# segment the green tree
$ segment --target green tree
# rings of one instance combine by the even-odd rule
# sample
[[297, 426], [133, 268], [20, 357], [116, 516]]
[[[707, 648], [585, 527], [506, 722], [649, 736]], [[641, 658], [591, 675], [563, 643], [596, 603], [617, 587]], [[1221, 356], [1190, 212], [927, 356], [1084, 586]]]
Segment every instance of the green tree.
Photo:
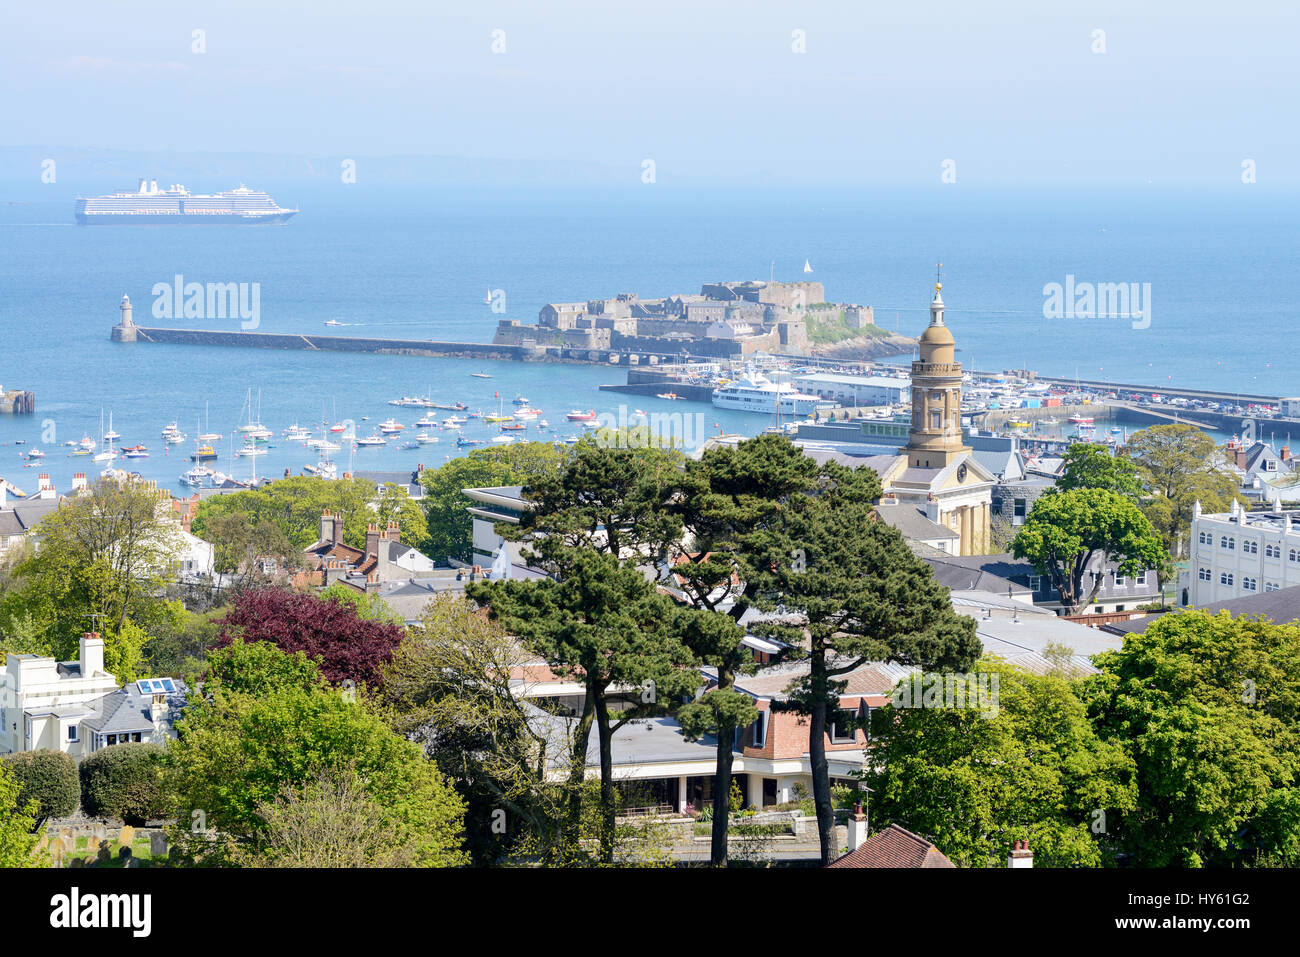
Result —
[[165, 817], [169, 809], [169, 801], [162, 782], [164, 747], [152, 742], [132, 742], [103, 748], [83, 760], [80, 766], [81, 789], [84, 808], [90, 816], [120, 818], [129, 824], [140, 826], [150, 820]]
[[[470, 585], [466, 594], [489, 607], [491, 614], [558, 673], [583, 683], [585, 702], [573, 736], [569, 772], [574, 786], [584, 779], [591, 727], [597, 730], [601, 780], [600, 802], [599, 861], [613, 863], [617, 802], [613, 778], [612, 736], [631, 719], [663, 710], [665, 704], [697, 689], [697, 675], [687, 668], [695, 660], [681, 639], [687, 616], [700, 613], [678, 608], [635, 568], [622, 566], [610, 555], [579, 547], [563, 558], [566, 574], [562, 579], [489, 582]], [[619, 686], [638, 688], [639, 700], [615, 716], [611, 704], [619, 694]], [[571, 842], [578, 837], [580, 810], [575, 796], [566, 825]]]
[[[168, 784], [175, 796], [180, 823], [177, 833], [191, 859], [248, 864], [276, 845], [263, 812], [272, 804], [286, 799], [286, 789], [300, 793], [323, 776], [352, 780], [384, 812], [380, 820], [391, 845], [408, 853], [410, 862], [422, 866], [451, 866], [465, 861], [459, 838], [464, 806], [434, 765], [422, 756], [419, 746], [398, 736], [354, 694], [326, 688], [314, 665], [302, 655], [288, 656], [269, 643], [234, 644], [209, 655], [210, 676], [201, 698], [192, 701], [179, 727], [180, 737], [168, 749]], [[270, 851], [271, 860], [281, 859], [278, 851]]]
[[76, 764], [71, 755], [60, 751], [43, 749], [21, 752], [0, 759], [0, 763], [8, 768], [20, 785], [17, 805], [24, 808], [32, 799], [38, 803], [38, 819], [67, 816], [75, 812], [79, 806], [81, 794]]
[[0, 762], [0, 869], [50, 866], [48, 855], [37, 851], [40, 836], [37, 820], [39, 812], [39, 803], [35, 798], [20, 804], [19, 797], [22, 786], [8, 766]]
[[771, 533], [756, 537], [746, 557], [745, 579], [759, 581], [758, 606], [765, 611], [784, 609], [788, 620], [763, 628], [809, 659], [808, 673], [793, 682], [780, 708], [808, 715], [810, 762], [823, 865], [830, 862], [834, 819], [826, 750], [828, 724], [856, 728], [857, 719], [839, 708], [846, 682], [840, 677], [871, 661], [913, 664], [928, 668], [966, 670], [981, 652], [973, 619], [953, 612], [947, 589], [937, 583], [928, 564], [914, 555], [899, 532], [874, 518], [873, 502], [882, 494], [879, 479], [869, 467], [850, 469], [832, 461], [820, 467], [816, 493], [794, 495]]
[[438, 469], [424, 471], [420, 479], [426, 490], [424, 504], [428, 534], [426, 552], [436, 560], [451, 558], [467, 561], [471, 554], [472, 519], [466, 509], [473, 503], [461, 492], [466, 488], [520, 485], [559, 470], [565, 455], [548, 442], [524, 442], [498, 448], [476, 449], [466, 456], [453, 459]]
[[1136, 865], [1148, 867], [1236, 866], [1271, 862], [1295, 867], [1300, 857], [1300, 625], [1275, 625], [1266, 620], [1189, 611], [1165, 615], [1142, 632], [1127, 636], [1122, 650], [1097, 656], [1101, 674], [1087, 678], [1083, 685], [1090, 716], [1099, 736], [1125, 749], [1136, 766], [1137, 808], [1116, 821], [1118, 838]]
[[376, 699], [390, 725], [399, 734], [423, 745], [426, 752], [453, 784], [466, 804], [466, 846], [477, 865], [489, 865], [513, 854], [535, 856], [549, 864], [566, 863], [559, 831], [567, 801], [565, 786], [548, 781], [546, 773], [553, 749], [544, 723], [550, 719], [520, 698], [513, 684], [535, 657], [465, 598], [444, 593], [435, 597], [385, 668]]
[[1196, 426], [1172, 424], [1149, 427], [1135, 434], [1129, 440], [1128, 451], [1147, 496], [1143, 511], [1164, 540], [1167, 549], [1174, 557], [1183, 557], [1194, 504], [1198, 499], [1207, 512], [1227, 511], [1236, 495], [1237, 481], [1223, 466], [1223, 461], [1210, 436]]
[[1104, 583], [1104, 574], [1095, 574], [1094, 560], [1116, 563], [1119, 572], [1130, 576], [1149, 568], [1162, 569], [1168, 561], [1164, 546], [1146, 518], [1131, 500], [1115, 492], [1103, 489], [1082, 488], [1045, 495], [1038, 499], [1013, 543], [1014, 556], [1030, 560], [1039, 572], [1048, 576], [1070, 614], [1077, 614], [1093, 601]]
[[0, 631], [12, 626], [45, 644], [57, 658], [69, 659], [75, 656], [80, 636], [91, 629], [104, 635], [106, 662], [126, 681], [133, 677], [143, 633], [162, 610], [159, 597], [175, 567], [181, 542], [179, 525], [172, 514], [166, 494], [138, 480], [99, 479], [88, 493], [69, 498], [43, 519], [36, 531], [40, 546], [14, 570], [19, 582], [0, 600]]
[[716, 619], [701, 618], [683, 638], [703, 663], [716, 669], [716, 685], [709, 693], [680, 709], [677, 717], [687, 738], [716, 735], [717, 745], [710, 861], [713, 866], [725, 866], [728, 855], [729, 806], [727, 800], [732, 788], [733, 741], [735, 731], [751, 723], [758, 716], [751, 697], [734, 690], [737, 675], [753, 670], [752, 656], [741, 644], [740, 618], [752, 608], [762, 579], [740, 574], [749, 541], [766, 535], [793, 494], [813, 489], [817, 475], [816, 464], [782, 435], [768, 434], [735, 445], [710, 449], [699, 460], [686, 461], [679, 492], [670, 497], [669, 509], [681, 520], [686, 540], [671, 549], [672, 576], [668, 583], [692, 608], [718, 613]]
[[[915, 676], [904, 680], [891, 705], [872, 712], [872, 753], [861, 779], [871, 790], [871, 814], [879, 821], [894, 819], [929, 836], [954, 863], [967, 867], [1002, 867], [1015, 840], [1028, 839], [1038, 866], [1103, 866], [1113, 862], [1111, 828], [1137, 805], [1134, 764], [1119, 744], [1098, 739], [1069, 680], [1059, 676], [1035, 676], [991, 657], [978, 661], [975, 675]], [[953, 690], [952, 700], [924, 699], [936, 677]], [[943, 707], [961, 700], [966, 707]]]
[[1143, 496], [1143, 488], [1138, 476], [1137, 466], [1126, 457], [1112, 454], [1107, 446], [1095, 443], [1073, 443], [1064, 454], [1064, 471], [1054, 487], [1062, 491], [1081, 488], [1105, 489], [1127, 497], [1136, 502]]
[[346, 604], [352, 608], [357, 618], [378, 621], [390, 624], [404, 625], [404, 621], [378, 593], [363, 593], [342, 583], [337, 581], [317, 593], [320, 598]]

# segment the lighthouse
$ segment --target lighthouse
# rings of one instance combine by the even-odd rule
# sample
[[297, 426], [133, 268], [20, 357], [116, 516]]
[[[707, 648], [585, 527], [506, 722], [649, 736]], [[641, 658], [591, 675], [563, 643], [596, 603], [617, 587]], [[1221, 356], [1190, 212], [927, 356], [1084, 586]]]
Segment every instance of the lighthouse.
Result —
[[113, 330], [111, 339], [121, 342], [137, 342], [137, 327], [133, 324], [132, 306], [128, 295], [124, 294], [119, 306], [121, 317], [119, 324]]

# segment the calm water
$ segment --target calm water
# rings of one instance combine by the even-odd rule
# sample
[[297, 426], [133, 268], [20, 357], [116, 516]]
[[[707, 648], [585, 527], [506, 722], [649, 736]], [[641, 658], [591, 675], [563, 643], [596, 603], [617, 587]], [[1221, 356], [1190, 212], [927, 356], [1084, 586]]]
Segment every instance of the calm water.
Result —
[[[831, 299], [874, 304], [878, 324], [916, 335], [925, 322], [935, 260], [942, 260], [949, 319], [969, 368], [1031, 367], [1045, 373], [1289, 395], [1300, 394], [1292, 332], [1297, 313], [1297, 198], [1243, 189], [1218, 195], [1001, 196], [943, 192], [910, 195], [681, 192], [654, 186], [632, 191], [404, 191], [262, 183], [279, 202], [304, 209], [287, 227], [75, 227], [70, 193], [24, 206], [0, 206], [0, 385], [36, 391], [37, 415], [0, 420], [0, 474], [26, 490], [44, 470], [65, 490], [74, 471], [99, 471], [86, 457], [70, 457], [61, 442], [99, 435], [100, 411], [111, 412], [121, 445], [145, 443], [153, 455], [124, 465], [177, 490], [192, 442], [165, 453], [159, 430], [174, 419], [192, 439], [207, 408], [205, 430], [233, 432], [249, 389], [261, 392], [261, 421], [272, 430], [350, 417], [363, 435], [391, 415], [409, 426], [421, 412], [387, 406], [388, 399], [415, 393], [490, 411], [522, 392], [562, 436], [578, 431], [563, 420], [569, 409], [703, 412], [708, 430], [758, 432], [769, 419], [695, 404], [599, 392], [600, 383], [624, 381], [620, 369], [384, 356], [114, 344], [107, 338], [122, 294], [130, 294], [138, 323], [237, 329], [238, 321], [153, 319], [151, 287], [182, 273], [187, 281], [260, 283], [262, 330], [490, 341], [498, 316], [482, 301], [490, 289], [504, 290], [508, 317], [532, 322], [543, 303], [636, 292], [646, 297], [697, 290], [703, 280], [758, 278], [800, 278], [807, 258]], [[1069, 274], [1079, 281], [1152, 283], [1151, 327], [1137, 331], [1124, 319], [1044, 320], [1042, 287]], [[454, 433], [439, 432], [440, 442], [417, 451], [363, 447], [350, 462], [356, 469], [435, 466], [456, 453]], [[255, 462], [259, 474], [276, 475], [317, 460], [314, 452], [282, 442]], [[34, 444], [48, 453], [40, 468], [24, 469], [21, 454]], [[235, 460], [233, 474], [250, 475], [253, 460]], [[485, 439], [496, 432], [478, 423], [465, 432]], [[190, 183], [194, 189], [227, 188], [225, 183]], [[231, 472], [226, 442], [218, 468]]]

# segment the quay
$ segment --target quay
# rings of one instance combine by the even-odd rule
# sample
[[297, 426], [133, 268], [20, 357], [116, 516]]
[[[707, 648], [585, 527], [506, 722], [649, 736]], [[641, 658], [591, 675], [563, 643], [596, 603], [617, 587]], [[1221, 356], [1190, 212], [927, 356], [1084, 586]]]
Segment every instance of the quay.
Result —
[[21, 390], [4, 390], [0, 387], [0, 413], [7, 414], [32, 414], [35, 410], [35, 397], [33, 392]]

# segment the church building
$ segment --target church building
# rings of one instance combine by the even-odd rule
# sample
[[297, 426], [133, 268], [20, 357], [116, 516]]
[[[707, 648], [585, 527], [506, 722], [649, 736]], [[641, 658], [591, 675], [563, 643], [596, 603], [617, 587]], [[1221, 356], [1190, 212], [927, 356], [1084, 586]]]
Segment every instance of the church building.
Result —
[[990, 549], [991, 493], [997, 477], [979, 463], [965, 443], [961, 427], [962, 366], [955, 359], [955, 339], [945, 323], [941, 284], [936, 282], [930, 322], [919, 341], [919, 359], [911, 364], [912, 416], [907, 446], [881, 474], [884, 495], [880, 504], [911, 505], [924, 512], [927, 519], [956, 533], [959, 539], [953, 543], [959, 555], [986, 554]]

